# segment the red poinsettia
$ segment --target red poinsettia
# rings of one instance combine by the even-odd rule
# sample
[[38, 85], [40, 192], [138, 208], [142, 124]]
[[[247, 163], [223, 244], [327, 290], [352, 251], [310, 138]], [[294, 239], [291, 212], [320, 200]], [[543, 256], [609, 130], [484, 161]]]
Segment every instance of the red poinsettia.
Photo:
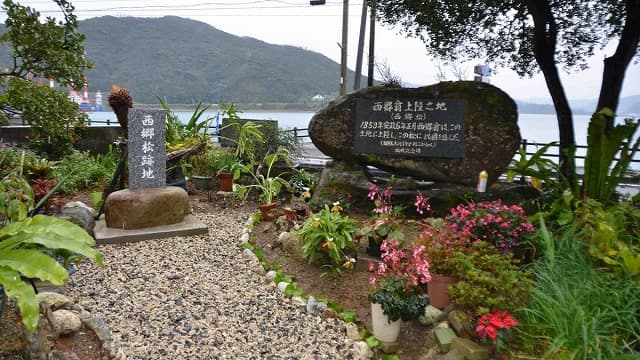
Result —
[[480, 338], [484, 338], [488, 337], [493, 340], [496, 340], [500, 334], [500, 330], [509, 330], [511, 327], [519, 325], [517, 321], [506, 311], [495, 310], [490, 313], [482, 315], [478, 320], [478, 325], [476, 328], [477, 333]]

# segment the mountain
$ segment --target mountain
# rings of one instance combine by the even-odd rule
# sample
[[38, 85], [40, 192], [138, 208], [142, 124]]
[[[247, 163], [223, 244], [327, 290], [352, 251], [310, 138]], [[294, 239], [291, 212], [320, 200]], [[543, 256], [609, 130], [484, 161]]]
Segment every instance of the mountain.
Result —
[[[310, 102], [313, 96], [319, 94], [330, 97], [338, 96], [340, 65], [322, 54], [291, 46], [269, 44], [253, 38], [231, 35], [202, 22], [173, 16], [156, 18], [118, 17], [107, 16], [79, 21], [79, 32], [86, 36], [85, 45], [86, 57], [94, 63], [94, 69], [87, 71], [90, 92], [99, 90], [109, 94], [112, 84], [129, 89], [136, 103], [158, 103], [155, 95], [166, 97], [169, 103], [195, 103], [202, 99], [209, 102], [257, 103], [279, 102], [283, 103]], [[7, 48], [0, 49], [0, 65], [8, 60]], [[348, 71], [348, 79], [353, 79], [355, 73]]]
[[[540, 114], [555, 114], [555, 110], [550, 100], [539, 99], [535, 100], [529, 99], [528, 101], [516, 100], [519, 113]], [[620, 98], [617, 113], [623, 116], [628, 115], [633, 115], [638, 116], [640, 113], [640, 95], [634, 95]], [[569, 102], [574, 115], [590, 115], [594, 112], [598, 102], [598, 99], [570, 99]]]

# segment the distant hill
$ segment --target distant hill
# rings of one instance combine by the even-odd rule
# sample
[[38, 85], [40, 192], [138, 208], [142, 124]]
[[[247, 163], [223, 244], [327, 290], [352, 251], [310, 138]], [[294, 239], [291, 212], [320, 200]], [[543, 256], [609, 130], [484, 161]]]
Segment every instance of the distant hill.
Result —
[[[555, 114], [555, 109], [551, 103], [544, 103], [541, 101], [535, 103], [525, 101], [517, 100], [518, 110], [520, 113], [539, 114]], [[640, 113], [640, 95], [634, 95], [620, 98], [617, 113], [621, 115], [633, 115], [638, 116]], [[571, 107], [574, 115], [590, 115], [594, 112], [597, 105], [597, 99], [575, 99], [569, 101]]]
[[[136, 103], [157, 103], [156, 94], [167, 98], [170, 103], [193, 103], [203, 99], [207, 102], [217, 102], [220, 95], [222, 101], [239, 103], [296, 102], [311, 102], [311, 98], [316, 94], [332, 97], [338, 94], [340, 65], [324, 55], [297, 47], [269, 44], [253, 38], [235, 36], [198, 21], [172, 16], [157, 18], [118, 17], [107, 16], [80, 21], [79, 31], [85, 35], [86, 57], [95, 63], [94, 69], [87, 72], [90, 91], [109, 92], [113, 83], [130, 90]], [[347, 79], [353, 79], [353, 72], [349, 71]], [[6, 59], [6, 49], [1, 49], [5, 54], [0, 59]]]

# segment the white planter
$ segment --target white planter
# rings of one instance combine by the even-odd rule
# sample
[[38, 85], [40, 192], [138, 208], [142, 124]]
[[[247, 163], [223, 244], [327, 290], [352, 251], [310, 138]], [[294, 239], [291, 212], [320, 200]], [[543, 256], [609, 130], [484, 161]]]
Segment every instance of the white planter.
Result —
[[372, 319], [373, 335], [379, 340], [383, 342], [396, 342], [399, 335], [402, 322], [400, 319], [395, 321], [389, 321], [388, 317], [383, 312], [381, 305], [376, 303], [371, 303], [372, 307]]

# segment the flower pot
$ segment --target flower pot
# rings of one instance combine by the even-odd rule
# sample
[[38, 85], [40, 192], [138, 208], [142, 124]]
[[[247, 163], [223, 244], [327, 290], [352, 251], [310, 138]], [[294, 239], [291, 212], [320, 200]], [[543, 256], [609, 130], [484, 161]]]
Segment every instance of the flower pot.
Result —
[[258, 205], [260, 212], [261, 210], [262, 216], [264, 221], [271, 221], [275, 219], [275, 211], [278, 205], [278, 203], [277, 202], [273, 202], [269, 204], [260, 204]]
[[222, 191], [229, 192], [233, 191], [233, 174], [231, 173], [221, 173], [217, 175], [219, 185], [219, 189]]
[[427, 285], [427, 292], [429, 299], [429, 304], [437, 308], [442, 309], [446, 307], [450, 303], [450, 299], [448, 293], [448, 286], [454, 284], [458, 281], [455, 277], [437, 274], [431, 274], [432, 279]]
[[376, 242], [373, 237], [368, 237], [368, 246], [365, 252], [369, 255], [377, 257], [381, 257], [381, 249], [380, 251], [381, 242]]
[[372, 321], [373, 335], [379, 340], [383, 342], [388, 343], [396, 342], [399, 335], [402, 322], [402, 320], [390, 321], [387, 315], [385, 315], [380, 304], [375, 303], [371, 303], [372, 309]]
[[212, 186], [212, 177], [210, 176], [202, 176], [194, 175], [193, 178], [195, 186], [196, 189], [203, 190], [211, 190]]

